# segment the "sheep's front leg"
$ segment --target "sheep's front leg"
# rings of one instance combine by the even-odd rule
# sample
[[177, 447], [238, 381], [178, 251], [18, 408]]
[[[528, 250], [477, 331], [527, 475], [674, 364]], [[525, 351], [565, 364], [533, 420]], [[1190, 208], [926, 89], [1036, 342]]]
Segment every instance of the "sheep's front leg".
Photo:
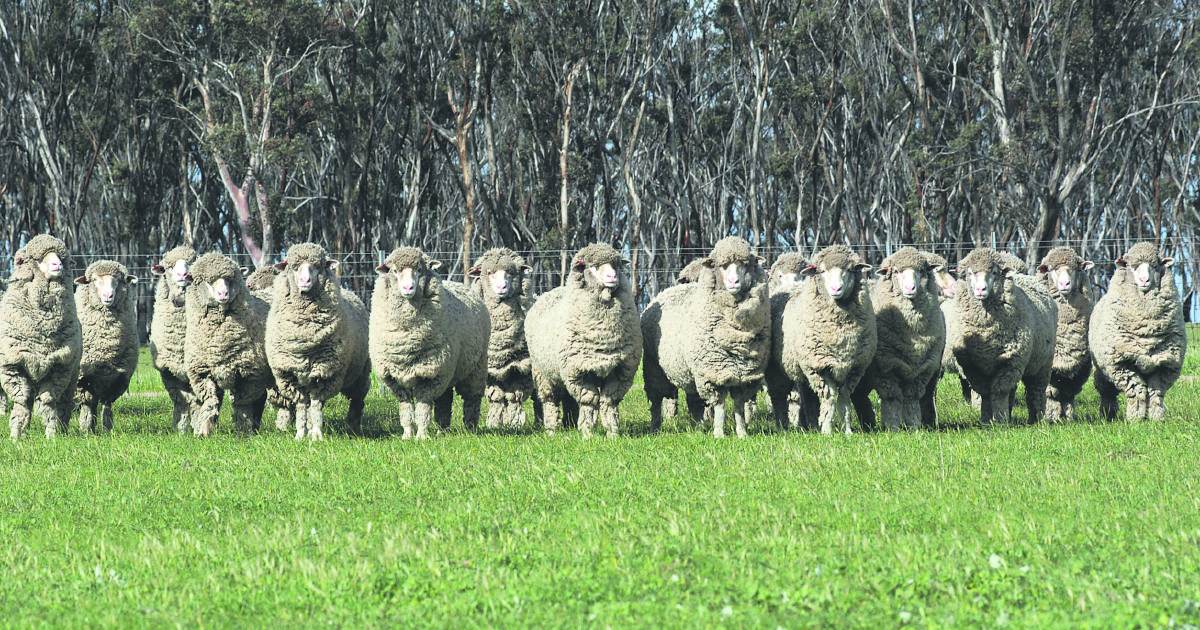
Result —
[[608, 437], [613, 438], [618, 437], [620, 420], [617, 402], [606, 397], [601, 400], [600, 408], [598, 412], [600, 421], [606, 429]]
[[27, 429], [31, 421], [32, 395], [32, 387], [27, 379], [19, 377], [13, 377], [9, 373], [4, 380], [4, 385], [13, 404], [12, 410], [9, 416], [10, 436], [12, 440], [18, 440]]
[[721, 438], [725, 436], [724, 428], [726, 413], [726, 407], [724, 397], [714, 402], [707, 402], [707, 408], [712, 410], [713, 418], [713, 433], [714, 437]]
[[410, 400], [400, 400], [398, 404], [398, 413], [403, 432], [402, 439], [412, 439], [415, 433], [414, 408], [414, 403]]
[[837, 408], [838, 388], [830, 380], [818, 375], [814, 375], [809, 378], [820, 400], [820, 406], [818, 422], [823, 434], [831, 434], [835, 415], [837, 414]]
[[206, 378], [193, 383], [193, 391], [199, 403], [199, 407], [193, 410], [192, 416], [194, 424], [193, 429], [195, 435], [202, 437], [210, 435], [217, 424], [220, 408], [225, 392], [212, 381]]
[[748, 393], [740, 393], [733, 396], [735, 419], [735, 430], [736, 434], [739, 438], [743, 438], [747, 437], [747, 432], [748, 418], [751, 417], [752, 412], [750, 411], [753, 400], [753, 395]]
[[578, 427], [581, 434], [584, 438], [590, 438], [594, 427], [597, 423], [598, 409], [596, 404], [585, 404], [580, 402], [579, 413]]
[[293, 401], [293, 411], [296, 430], [295, 437], [296, 440], [302, 440], [308, 435], [309, 427], [309, 415], [308, 406], [305, 401], [299, 400]]
[[81, 401], [79, 411], [78, 422], [79, 428], [82, 433], [91, 433], [95, 431], [96, 425], [98, 401], [93, 397], [89, 395]]
[[416, 427], [416, 440], [428, 439], [428, 429], [433, 421], [434, 413], [433, 404], [429, 401], [415, 401], [413, 409], [413, 416]]
[[312, 441], [319, 441], [323, 440], [323, 401], [316, 399], [312, 399], [309, 403], [308, 407], [309, 431], [309, 436]]

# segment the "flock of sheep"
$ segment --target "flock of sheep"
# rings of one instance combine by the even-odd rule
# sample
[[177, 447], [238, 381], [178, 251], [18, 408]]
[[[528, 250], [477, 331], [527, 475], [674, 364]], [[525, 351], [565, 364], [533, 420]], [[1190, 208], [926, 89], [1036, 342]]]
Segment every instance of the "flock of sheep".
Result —
[[[464, 427], [477, 428], [483, 396], [488, 396], [487, 427], [525, 426], [524, 400], [533, 397], [535, 416], [548, 433], [573, 425], [586, 437], [600, 424], [610, 437], [620, 434], [619, 406], [641, 365], [653, 431], [678, 410], [680, 393], [694, 420], [710, 422], [715, 436], [723, 436], [731, 400], [734, 431], [743, 437], [763, 387], [778, 427], [851, 431], [851, 408], [865, 429], [876, 427], [870, 391], [876, 391], [884, 426], [893, 430], [934, 425], [936, 384], [945, 372], [957, 373], [985, 423], [1009, 421], [1018, 383], [1024, 383], [1029, 418], [1072, 419], [1075, 398], [1094, 369], [1103, 418], [1117, 416], [1119, 394], [1126, 395], [1128, 418], [1162, 418], [1164, 394], [1180, 374], [1187, 343], [1180, 301], [1167, 259], [1150, 243], [1137, 243], [1119, 260], [1108, 290], [1093, 306], [1084, 275], [1093, 265], [1065, 247], [1051, 250], [1033, 275], [1013, 255], [981, 247], [959, 261], [956, 279], [943, 258], [905, 246], [873, 269], [845, 245], [828, 246], [809, 261], [794, 253], [782, 255], [768, 271], [747, 240], [730, 236], [680, 272], [678, 284], [659, 293], [640, 315], [635, 305], [626, 260], [609, 244], [591, 244], [575, 254], [565, 284], [535, 298], [530, 293], [530, 267], [510, 249], [492, 249], [478, 259], [470, 285], [441, 279], [438, 262], [412, 246], [395, 249], [379, 267], [370, 306], [340, 286], [336, 261], [315, 243], [293, 245], [282, 262], [249, 275], [226, 255], [173, 248], [153, 268], [157, 283], [150, 337], [151, 356], [173, 405], [173, 428], [203, 436], [213, 432], [225, 394], [231, 398], [232, 422], [243, 435], [258, 432], [267, 401], [277, 408], [276, 427], [315, 440], [323, 439], [323, 405], [339, 393], [349, 399], [348, 426], [359, 431], [372, 371], [397, 399], [404, 438], [422, 438], [449, 427], [454, 391], [461, 395]], [[40, 234], [19, 251], [0, 306], [0, 385], [13, 405], [9, 418], [12, 439], [21, 438], [36, 411], [50, 437], [63, 430], [77, 406], [81, 431], [112, 429], [112, 403], [125, 392], [139, 362], [131, 275], [116, 261], [96, 261], [70, 286], [64, 242]]]

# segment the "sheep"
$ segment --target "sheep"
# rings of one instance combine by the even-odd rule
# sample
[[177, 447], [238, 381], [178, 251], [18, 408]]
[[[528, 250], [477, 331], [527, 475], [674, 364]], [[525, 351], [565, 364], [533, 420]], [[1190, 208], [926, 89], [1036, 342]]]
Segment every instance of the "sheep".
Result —
[[678, 285], [659, 293], [640, 317], [643, 343], [643, 375], [646, 394], [651, 404], [651, 431], [661, 428], [663, 399], [675, 397], [680, 389], [684, 390], [689, 401], [700, 401], [713, 410], [713, 432], [716, 437], [724, 436], [725, 400], [729, 395], [733, 397], [736, 433], [740, 437], [746, 437], [746, 408], [762, 385], [763, 374], [770, 354], [771, 313], [765, 274], [761, 266], [762, 260], [747, 241], [739, 237], [728, 237], [718, 242], [702, 263], [705, 269], [694, 283]]
[[12, 440], [18, 440], [30, 424], [32, 410], [44, 420], [46, 437], [53, 437], [60, 431], [65, 431], [73, 408], [82, 354], [82, 330], [69, 284], [68, 253], [64, 242], [45, 233], [34, 237], [16, 253], [14, 274], [0, 302], [0, 385], [14, 403], [9, 419]]
[[139, 351], [134, 289], [139, 278], [129, 274], [125, 266], [112, 260], [100, 260], [89, 265], [84, 275], [76, 279], [75, 299], [77, 314], [81, 322], [83, 346], [76, 400], [80, 407], [78, 422], [82, 432], [94, 432], [97, 428], [97, 419], [105, 431], [113, 428], [112, 403], [127, 391], [131, 378], [137, 367]]
[[541, 295], [527, 313], [525, 331], [532, 364], [532, 372], [547, 432], [552, 435], [559, 427], [558, 402], [579, 404], [579, 430], [584, 437], [589, 437], [598, 419], [611, 438], [618, 435], [620, 423], [619, 404], [632, 384], [643, 354], [641, 329], [626, 270], [629, 263], [611, 246], [600, 242], [583, 247], [573, 258], [566, 284]]
[[265, 265], [250, 273], [246, 278], [246, 284], [249, 289], [258, 293], [259, 296], [270, 301], [264, 293], [268, 293], [273, 291], [276, 278], [280, 275], [281, 269], [278, 265]]
[[412, 246], [394, 250], [376, 270], [378, 274], [371, 302], [369, 333], [369, 355], [376, 374], [397, 399], [404, 438], [426, 439], [431, 419], [443, 430], [449, 428], [454, 390], [458, 391], [463, 401], [463, 425], [470, 430], [476, 429], [487, 378], [487, 355], [491, 324], [487, 309], [477, 294], [461, 283], [442, 280], [438, 274], [441, 264]]
[[1065, 247], [1058, 247], [1047, 253], [1038, 268], [1039, 275], [1057, 302], [1058, 318], [1054, 357], [1047, 394], [1046, 418], [1050, 420], [1074, 418], [1074, 402], [1091, 373], [1091, 360], [1087, 341], [1092, 302], [1085, 273], [1095, 265]]
[[1117, 394], [1122, 393], [1127, 397], [1126, 417], [1130, 419], [1161, 419], [1167, 414], [1163, 396], [1179, 377], [1187, 347], [1187, 338], [1180, 301], [1171, 269], [1175, 259], [1161, 256], [1153, 243], [1141, 242], [1132, 246], [1125, 255], [1115, 261], [1117, 267], [1107, 291], [1097, 302], [1091, 315], [1088, 342], [1095, 370], [1094, 382], [1101, 399], [1100, 412], [1105, 419], [1115, 418], [1118, 410]]
[[196, 259], [196, 254], [191, 247], [180, 246], [168, 251], [150, 271], [160, 278], [156, 285], [155, 296], [149, 339], [149, 344], [153, 365], [159, 372], [164, 387], [173, 405], [173, 425], [176, 431], [182, 433], [191, 427], [191, 406], [194, 401], [184, 358], [186, 327], [185, 305], [189, 269]]
[[[954, 307], [954, 299], [957, 287], [957, 279], [951, 271], [945, 258], [930, 252], [924, 252], [933, 271], [934, 281], [938, 289], [938, 298], [948, 338], [950, 329], [957, 317]], [[935, 402], [938, 385], [944, 373], [952, 373], [959, 377], [961, 385], [969, 391], [969, 386], [959, 373], [957, 365], [954, 361], [951, 348], [943, 343], [942, 366], [933, 376], [927, 386], [921, 402], [922, 416], [922, 423], [927, 426], [937, 425], [937, 415]]]
[[[767, 407], [775, 418], [778, 429], [799, 428], [812, 429], [816, 427], [816, 413], [819, 403], [815, 393], [805, 382], [792, 383], [779, 367], [769, 361], [763, 384], [768, 394], [766, 398]], [[772, 330], [778, 330], [781, 325], [782, 314], [795, 289], [806, 280], [803, 272], [811, 265], [797, 252], [788, 252], [779, 256], [771, 266], [768, 282], [772, 315]], [[775, 390], [782, 403], [777, 408], [775, 399], [771, 394], [770, 379], [777, 382]]]
[[531, 305], [529, 297], [531, 267], [518, 255], [509, 248], [494, 248], [480, 255], [470, 273], [477, 280], [472, 286], [488, 311], [491, 323], [491, 331], [487, 354], [488, 370], [486, 394], [490, 404], [485, 425], [492, 428], [502, 426], [523, 426], [527, 420], [522, 405], [533, 389], [532, 370], [524, 329], [526, 313]]
[[267, 389], [275, 384], [265, 353], [265, 323], [269, 306], [246, 287], [242, 269], [231, 259], [213, 251], [200, 257], [190, 268], [185, 311], [187, 321], [184, 356], [191, 388], [196, 401], [193, 417], [193, 432], [201, 437], [210, 435], [216, 425], [224, 394], [229, 392], [233, 409], [232, 418], [235, 428], [243, 435], [257, 432], [266, 402]]
[[922, 425], [922, 399], [929, 385], [941, 371], [943, 351], [946, 339], [946, 327], [938, 298], [940, 293], [935, 276], [940, 270], [932, 266], [927, 255], [911, 247], [904, 247], [885, 259], [877, 270], [879, 280], [872, 284], [870, 295], [875, 314], [878, 342], [874, 357], [854, 393], [854, 404], [861, 425], [874, 427], [874, 412], [867, 394], [873, 389], [877, 391], [885, 427], [894, 431], [901, 428], [920, 429]]
[[683, 267], [677, 275], [676, 280], [676, 284], [685, 284], [697, 282], [700, 278], [701, 274], [706, 271], [704, 264], [704, 258], [699, 258], [693, 260]]
[[973, 251], [959, 263], [960, 284], [955, 297], [956, 320], [949, 326], [947, 344], [951, 347], [954, 358], [973, 390], [979, 392], [981, 420], [986, 425], [994, 421], [1005, 425], [1010, 421], [1012, 404], [1018, 382], [1024, 383], [1029, 419], [1033, 423], [1041, 419], [1046, 403], [1046, 391], [1054, 356], [1054, 337], [1057, 326], [1057, 306], [1046, 287], [1035, 278], [1019, 273], [992, 248], [980, 248]]
[[365, 306], [353, 293], [340, 287], [337, 275], [338, 262], [330, 257], [321, 246], [311, 243], [301, 243], [288, 248], [285, 260], [273, 266], [277, 271], [266, 321], [265, 338], [266, 355], [280, 399], [290, 404], [280, 405], [280, 413], [295, 418], [297, 439], [323, 440], [323, 410], [325, 402], [340, 392], [350, 400], [346, 421], [352, 432], [359, 432], [366, 395], [370, 388], [371, 363], [368, 354], [368, 320]]
[[849, 398], [875, 354], [877, 339], [875, 315], [868, 291], [863, 289], [862, 274], [871, 269], [860, 257], [845, 246], [835, 244], [819, 252], [804, 273], [808, 280], [793, 290], [772, 330], [772, 372], [775, 376], [767, 381], [778, 419], [791, 384], [801, 385], [807, 382], [820, 399], [819, 423], [823, 433], [832, 433], [835, 418], [839, 420], [845, 433], [851, 433]]

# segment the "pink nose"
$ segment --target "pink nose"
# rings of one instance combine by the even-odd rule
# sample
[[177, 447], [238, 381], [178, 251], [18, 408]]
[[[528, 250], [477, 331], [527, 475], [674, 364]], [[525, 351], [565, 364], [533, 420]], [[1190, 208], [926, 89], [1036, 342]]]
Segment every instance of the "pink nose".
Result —
[[104, 302], [110, 302], [113, 300], [114, 294], [112, 290], [103, 290], [101, 293], [101, 297]]

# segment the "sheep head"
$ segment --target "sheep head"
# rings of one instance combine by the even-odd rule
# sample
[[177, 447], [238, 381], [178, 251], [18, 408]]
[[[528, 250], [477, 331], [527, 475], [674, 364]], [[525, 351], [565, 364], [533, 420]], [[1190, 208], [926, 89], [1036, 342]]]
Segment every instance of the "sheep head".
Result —
[[527, 278], [532, 269], [529, 265], [525, 264], [522, 258], [509, 248], [496, 248], [487, 251], [478, 259], [469, 274], [472, 278], [485, 280], [485, 291], [489, 290], [499, 300], [524, 295], [527, 291]]
[[89, 265], [84, 275], [75, 279], [76, 285], [88, 287], [103, 306], [110, 309], [118, 306], [124, 302], [123, 298], [129, 290], [130, 285], [136, 284], [138, 280], [137, 276], [128, 274], [126, 267], [114, 261], [108, 260], [100, 260]]
[[595, 243], [582, 248], [572, 260], [570, 273], [568, 277], [568, 286], [598, 291], [603, 299], [607, 300], [623, 290], [628, 290], [628, 281], [625, 271], [629, 264], [613, 247], [604, 243]]
[[781, 254], [770, 267], [769, 286], [773, 291], [786, 290], [791, 286], [804, 281], [803, 271], [810, 266], [808, 261], [803, 258], [799, 253], [793, 252]]
[[179, 300], [179, 296], [189, 283], [188, 279], [190, 267], [196, 260], [196, 253], [191, 247], [179, 246], [166, 253], [158, 264], [153, 265], [151, 269], [153, 274], [162, 278], [164, 283], [169, 283], [175, 288], [171, 291], [172, 299]]
[[818, 288], [836, 302], [843, 302], [854, 299], [861, 282], [861, 274], [871, 271], [871, 267], [862, 261], [860, 257], [847, 247], [842, 245], [834, 245], [824, 249], [815, 256], [811, 265], [803, 271], [803, 275], [810, 278], [819, 276]]
[[1083, 274], [1095, 265], [1090, 261], [1086, 261], [1069, 248], [1061, 247], [1052, 250], [1046, 254], [1038, 268], [1038, 273], [1042, 275], [1047, 285], [1053, 291], [1057, 291], [1063, 298], [1069, 298], [1072, 292], [1078, 290], [1083, 286]]
[[932, 294], [937, 290], [934, 267], [930, 264], [930, 260], [926, 255], [911, 247], [903, 247], [884, 260], [876, 272], [883, 280], [889, 283], [893, 294], [911, 299], [927, 294]]
[[332, 291], [336, 284], [336, 273], [339, 263], [328, 255], [324, 248], [314, 243], [302, 243], [289, 247], [285, 260], [273, 265], [279, 275], [285, 278], [287, 293], [297, 292], [303, 296], [317, 296], [326, 292], [337, 294]]
[[384, 263], [376, 267], [376, 272], [385, 277], [387, 282], [394, 283], [394, 288], [401, 297], [409, 300], [420, 297], [432, 297], [440, 291], [440, 277], [437, 272], [441, 267], [441, 262], [431, 259], [416, 247], [403, 247], [395, 249], [386, 259]]
[[1173, 283], [1170, 274], [1165, 271], [1174, 264], [1173, 257], [1162, 257], [1155, 246], [1148, 242], [1139, 242], [1131, 247], [1125, 255], [1115, 261], [1118, 268], [1124, 270], [1142, 293], [1146, 293], [1153, 289], [1157, 290], [1164, 281]]
[[223, 310], [234, 304], [246, 289], [243, 269], [227, 256], [215, 252], [211, 252], [202, 256], [192, 265], [188, 275], [188, 282], [199, 285], [191, 289], [201, 305], [218, 307]]
[[676, 284], [685, 284], [697, 282], [700, 278], [705, 269], [703, 258], [699, 258], [690, 262], [681, 269], [677, 275], [676, 280]]
[[57, 280], [62, 279], [66, 271], [66, 261], [69, 255], [64, 242], [57, 238], [46, 234], [36, 236], [17, 252], [14, 258], [16, 269], [13, 280], [31, 280], [38, 276], [51, 280]]
[[762, 269], [763, 259], [756, 254], [750, 244], [744, 239], [732, 235], [718, 242], [708, 256], [700, 261], [707, 273], [701, 274], [700, 284], [714, 290], [723, 291], [736, 298], [747, 295], [753, 287], [762, 284], [766, 277]]
[[268, 265], [257, 269], [246, 277], [246, 284], [249, 289], [256, 291], [269, 290], [273, 288], [275, 279], [279, 276], [280, 272], [276, 265]]
[[983, 301], [1003, 293], [1006, 281], [1017, 273], [1010, 261], [1006, 262], [1000, 253], [990, 248], [980, 248], [973, 251], [959, 263], [958, 271], [959, 279], [965, 282], [970, 297]]
[[934, 280], [939, 292], [940, 299], [949, 299], [955, 297], [957, 286], [957, 282], [955, 277], [949, 268], [946, 259], [939, 255], [928, 252], [923, 253], [928, 260]]

